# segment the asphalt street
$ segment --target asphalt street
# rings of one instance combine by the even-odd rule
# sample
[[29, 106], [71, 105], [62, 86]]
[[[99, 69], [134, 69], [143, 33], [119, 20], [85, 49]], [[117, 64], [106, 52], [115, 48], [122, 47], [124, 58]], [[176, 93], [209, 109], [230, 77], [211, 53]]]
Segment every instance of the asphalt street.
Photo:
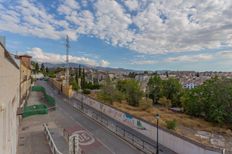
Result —
[[[89, 118], [85, 115], [74, 108], [69, 104], [66, 102], [66, 98], [58, 94], [56, 90], [52, 89], [45, 81], [37, 81], [37, 84], [45, 87], [47, 93], [55, 98], [57, 106], [57, 113], [61, 114], [66, 117], [64, 120], [59, 120], [58, 118], [55, 122], [62, 126], [63, 128], [68, 127], [73, 125], [73, 123], [76, 123], [82, 127], [86, 130], [97, 139], [100, 143], [106, 147], [110, 153], [121, 154], [139, 154], [143, 153], [133, 146], [129, 144], [125, 141], [118, 137], [112, 132], [110, 131], [106, 128], [95, 121]], [[108, 153], [103, 151], [102, 151], [102, 153]], [[76, 101], [74, 100], [69, 100], [72, 101]]]

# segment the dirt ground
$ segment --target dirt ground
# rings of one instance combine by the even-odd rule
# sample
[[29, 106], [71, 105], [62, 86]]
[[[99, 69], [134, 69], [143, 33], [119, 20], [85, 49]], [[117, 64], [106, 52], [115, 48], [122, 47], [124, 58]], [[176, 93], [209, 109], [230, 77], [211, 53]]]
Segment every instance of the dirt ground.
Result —
[[[145, 110], [140, 109], [142, 108], [137, 107], [133, 107], [127, 104], [127, 102], [124, 101], [120, 102], [113, 102], [112, 106], [121, 110], [129, 113], [137, 117], [139, 117], [143, 119], [152, 123], [156, 124], [155, 114], [156, 116], [157, 112], [160, 116], [160, 126], [166, 128], [166, 121], [175, 120], [176, 120], [177, 124], [177, 126], [175, 130], [170, 130], [196, 141], [200, 143], [215, 147], [225, 148], [232, 151], [232, 125], [221, 125], [214, 123], [205, 121], [204, 119], [194, 117], [181, 113], [174, 112], [166, 108], [162, 107], [152, 107]], [[96, 95], [90, 95], [91, 98], [97, 99]]]

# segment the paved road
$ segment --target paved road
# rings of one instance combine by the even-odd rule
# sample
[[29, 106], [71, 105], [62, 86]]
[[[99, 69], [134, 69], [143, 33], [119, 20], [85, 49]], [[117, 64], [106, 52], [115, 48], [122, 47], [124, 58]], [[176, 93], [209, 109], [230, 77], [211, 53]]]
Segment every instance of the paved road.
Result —
[[[153, 140], [142, 134], [127, 126], [106, 115], [103, 113], [98, 111], [92, 107], [88, 105], [84, 104], [83, 104], [79, 101], [76, 99], [72, 99], [70, 103], [74, 103], [76, 106], [80, 106], [81, 109], [81, 105], [85, 107], [84, 108], [90, 111], [94, 111], [93, 112], [101, 117], [107, 121], [109, 121], [119, 128], [122, 128], [122, 132], [124, 129], [127, 133], [128, 132], [137, 138], [142, 139], [142, 140], [150, 145], [152, 145], [153, 148], [150, 148], [149, 152], [150, 151], [155, 151], [156, 149], [156, 142]], [[174, 154], [176, 153], [160, 144], [159, 145], [159, 153], [162, 154]], [[140, 139], [140, 141], [137, 142], [141, 144], [142, 144]], [[75, 102], [72, 102], [73, 101]]]
[[[114, 134], [93, 120], [89, 118], [82, 113], [73, 108], [70, 104], [65, 103], [65, 98], [62, 96], [57, 94], [57, 92], [50, 87], [47, 83], [48, 82], [41, 81], [37, 81], [37, 84], [41, 85], [45, 87], [48, 94], [52, 96], [56, 99], [57, 107], [57, 113], [62, 113], [64, 117], [65, 115], [65, 120], [58, 120], [57, 118], [56, 122], [64, 127], [67, 127], [68, 125], [72, 126], [74, 121], [75, 122], [79, 125], [84, 128], [88, 131], [95, 137], [97, 138], [99, 142], [105, 146], [111, 153], [120, 154], [141, 154], [142, 152], [132, 146], [123, 140], [118, 137]], [[69, 120], [66, 119], [68, 118]]]

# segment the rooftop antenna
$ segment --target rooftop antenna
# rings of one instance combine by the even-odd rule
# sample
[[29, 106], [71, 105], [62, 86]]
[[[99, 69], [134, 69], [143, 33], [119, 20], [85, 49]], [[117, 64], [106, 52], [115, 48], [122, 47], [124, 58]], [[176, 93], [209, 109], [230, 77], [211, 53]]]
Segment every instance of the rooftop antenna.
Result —
[[69, 37], [67, 34], [66, 39], [66, 71], [65, 75], [66, 85], [69, 85], [69, 47], [70, 49], [69, 41]]

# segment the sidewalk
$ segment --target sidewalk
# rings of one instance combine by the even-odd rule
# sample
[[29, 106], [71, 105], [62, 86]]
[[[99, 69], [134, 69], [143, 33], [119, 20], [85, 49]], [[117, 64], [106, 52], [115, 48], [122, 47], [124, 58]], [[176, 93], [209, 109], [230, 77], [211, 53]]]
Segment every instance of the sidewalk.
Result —
[[[50, 121], [48, 115], [34, 115], [23, 119], [20, 125], [19, 130], [19, 138], [17, 152], [19, 154], [51, 154], [50, 149], [46, 139], [44, 135], [43, 128], [42, 124]], [[34, 105], [39, 103], [40, 101], [41, 103], [41, 97], [40, 93], [36, 92], [31, 92], [28, 101], [28, 105]]]
[[[63, 136], [59, 133], [58, 128], [54, 120], [54, 112], [56, 111], [49, 111], [48, 114], [44, 115], [34, 115], [29, 117], [23, 118], [23, 119], [20, 125], [19, 132], [19, 139], [18, 143], [17, 154], [51, 154], [51, 151], [44, 133], [43, 123], [47, 123], [52, 135], [55, 139], [54, 140], [56, 144], [60, 145], [65, 144], [62, 146], [58, 146], [58, 149], [65, 154], [68, 153], [68, 143], [65, 143]], [[43, 97], [42, 93], [38, 92], [33, 92], [33, 90], [30, 94], [28, 101], [28, 105], [34, 105], [39, 103], [43, 103]]]

